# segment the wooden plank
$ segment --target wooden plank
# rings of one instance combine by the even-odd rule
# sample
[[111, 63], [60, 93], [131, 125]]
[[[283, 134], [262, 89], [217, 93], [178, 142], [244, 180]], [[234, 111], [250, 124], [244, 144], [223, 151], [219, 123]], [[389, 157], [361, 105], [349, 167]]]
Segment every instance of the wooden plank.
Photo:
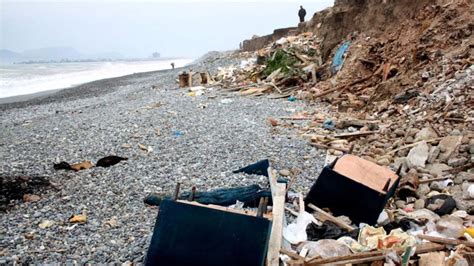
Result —
[[386, 154], [394, 154], [399, 151], [404, 149], [413, 147], [419, 144], [420, 143], [424, 142], [428, 143], [437, 141], [443, 139], [443, 137], [438, 137], [440, 138], [436, 138], [428, 140], [424, 140], [407, 145], [404, 146], [391, 151]]
[[[177, 202], [203, 207], [219, 210], [224, 211], [245, 215], [252, 216], [256, 216], [258, 212], [247, 210], [238, 210], [222, 206], [210, 204], [208, 205], [203, 204], [193, 201], [181, 200], [177, 200]], [[270, 220], [271, 220], [272, 216], [271, 213], [264, 213], [263, 216], [264, 217]]]
[[282, 242], [282, 238], [284, 215], [284, 206], [286, 194], [286, 188], [285, 184], [279, 183], [277, 182], [276, 175], [275, 171], [269, 167], [268, 170], [271, 190], [273, 202], [272, 210], [273, 214], [272, 226], [267, 255], [267, 266], [279, 266], [279, 256]]
[[464, 240], [452, 239], [437, 237], [425, 235], [418, 235], [419, 238], [422, 239], [432, 242], [450, 245], [464, 245], [468, 247], [474, 247], [474, 242], [466, 241]]
[[328, 213], [316, 206], [310, 203], [308, 206], [310, 208], [317, 212], [316, 217], [317, 215], [318, 220], [324, 220], [321, 222], [325, 222], [323, 221], [328, 220], [334, 223], [340, 227], [350, 232], [354, 230], [354, 228], [337, 218]]
[[[357, 253], [349, 255], [330, 258], [324, 259], [314, 259], [306, 263], [305, 266], [321, 265], [330, 264], [332, 265], [337, 264], [346, 264], [350, 263], [352, 264], [363, 263], [380, 260], [382, 260], [385, 258], [384, 254], [388, 251], [374, 251], [368, 252]], [[417, 245], [416, 248], [415, 254], [420, 254], [443, 250], [446, 246], [433, 243], [424, 243], [426, 244]], [[403, 254], [406, 250], [403, 248], [395, 249], [396, 254]]]

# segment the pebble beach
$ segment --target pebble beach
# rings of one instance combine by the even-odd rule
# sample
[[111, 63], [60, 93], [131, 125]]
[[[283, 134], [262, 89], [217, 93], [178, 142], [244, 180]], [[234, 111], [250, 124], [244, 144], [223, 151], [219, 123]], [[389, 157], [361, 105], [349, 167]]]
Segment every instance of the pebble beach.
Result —
[[[151, 72], [92, 82], [23, 101], [0, 104], [0, 119], [2, 127], [0, 134], [0, 174], [3, 182], [13, 177], [45, 178], [52, 184], [33, 193], [41, 198], [33, 203], [19, 199], [11, 199], [0, 217], [0, 264], [16, 262], [29, 263], [76, 263], [143, 262], [152, 234], [158, 208], [144, 205], [143, 198], [150, 193], [173, 193], [176, 183], [180, 181], [182, 191], [189, 191], [193, 185], [200, 191], [255, 184], [268, 188], [268, 181], [264, 177], [231, 173], [236, 169], [263, 159], [269, 159], [272, 167], [278, 170], [295, 169], [299, 171], [293, 191], [308, 191], [322, 168], [325, 153], [312, 147], [292, 129], [283, 127], [271, 128], [267, 118], [287, 116], [308, 106], [302, 101], [291, 102], [286, 99], [268, 99], [264, 97], [243, 97], [235, 93], [222, 90], [218, 87], [208, 89], [204, 95], [194, 97], [188, 95], [186, 89], [179, 89], [176, 80], [179, 73], [190, 68], [198, 69], [204, 67], [212, 72], [218, 67], [233, 63], [225, 59], [213, 59], [212, 64], [203, 62], [181, 69]], [[97, 167], [76, 172], [53, 169], [53, 164], [63, 161], [74, 163], [90, 160], [93, 164], [99, 159], [109, 155], [123, 156], [129, 159], [108, 168]], [[78, 213], [88, 216], [85, 224], [71, 224], [67, 219]], [[44, 221], [51, 222], [45, 227]]]

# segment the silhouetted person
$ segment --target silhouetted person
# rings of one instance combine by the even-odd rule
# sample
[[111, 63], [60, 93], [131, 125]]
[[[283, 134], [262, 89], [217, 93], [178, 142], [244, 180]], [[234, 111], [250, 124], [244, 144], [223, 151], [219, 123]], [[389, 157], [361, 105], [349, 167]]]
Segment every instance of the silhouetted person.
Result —
[[300, 19], [300, 22], [304, 22], [305, 20], [306, 10], [302, 7], [304, 6], [300, 6], [300, 11], [299, 9], [298, 15]]
[[171, 64], [172, 69], [174, 70], [175, 69], [175, 65], [173, 61]]

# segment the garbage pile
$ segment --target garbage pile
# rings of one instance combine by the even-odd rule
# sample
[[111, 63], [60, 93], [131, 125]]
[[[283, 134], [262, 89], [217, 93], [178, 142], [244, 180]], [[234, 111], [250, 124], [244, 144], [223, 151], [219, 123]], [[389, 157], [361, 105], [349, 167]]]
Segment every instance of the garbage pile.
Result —
[[[354, 31], [341, 40], [327, 59], [321, 51], [327, 49], [324, 37], [308, 32], [280, 39], [268, 46], [255, 52], [244, 52], [239, 55], [245, 59], [238, 65], [221, 68], [210, 78], [223, 90], [237, 93], [243, 96], [277, 98], [327, 105], [329, 111], [325, 113], [310, 110], [294, 113], [290, 116], [267, 119], [271, 127], [294, 127], [315, 148], [327, 150], [327, 164], [310, 191], [291, 191], [291, 180], [280, 180], [271, 185], [271, 211], [272, 229], [268, 242], [267, 265], [320, 265], [373, 263], [377, 265], [473, 265], [474, 231], [474, 87], [472, 3], [456, 0], [448, 2], [438, 1], [427, 4], [414, 17], [378, 34]], [[284, 216], [281, 212], [282, 196], [273, 190], [285, 183]]]
[[261, 49], [255, 53], [245, 52], [241, 53], [241, 58], [249, 58], [241, 62], [240, 66], [231, 66], [219, 68], [217, 74], [213, 77], [225, 90], [232, 91], [239, 91], [242, 95], [249, 96], [260, 96], [269, 93], [273, 93], [271, 97], [276, 98], [290, 97], [297, 90], [310, 86], [316, 82], [317, 78], [317, 69], [322, 63], [319, 46], [322, 39], [316, 38], [312, 33], [308, 32], [295, 36], [285, 37], [278, 40], [270, 46]]

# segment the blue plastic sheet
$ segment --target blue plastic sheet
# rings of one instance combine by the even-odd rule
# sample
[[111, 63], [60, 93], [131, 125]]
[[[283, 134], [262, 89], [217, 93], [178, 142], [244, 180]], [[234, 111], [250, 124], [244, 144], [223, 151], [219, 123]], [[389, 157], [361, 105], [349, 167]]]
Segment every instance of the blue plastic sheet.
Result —
[[343, 57], [350, 45], [350, 41], [347, 41], [340, 45], [335, 54], [332, 63], [332, 67], [331, 67], [333, 75], [335, 73], [336, 73], [342, 68], [343, 64]]

